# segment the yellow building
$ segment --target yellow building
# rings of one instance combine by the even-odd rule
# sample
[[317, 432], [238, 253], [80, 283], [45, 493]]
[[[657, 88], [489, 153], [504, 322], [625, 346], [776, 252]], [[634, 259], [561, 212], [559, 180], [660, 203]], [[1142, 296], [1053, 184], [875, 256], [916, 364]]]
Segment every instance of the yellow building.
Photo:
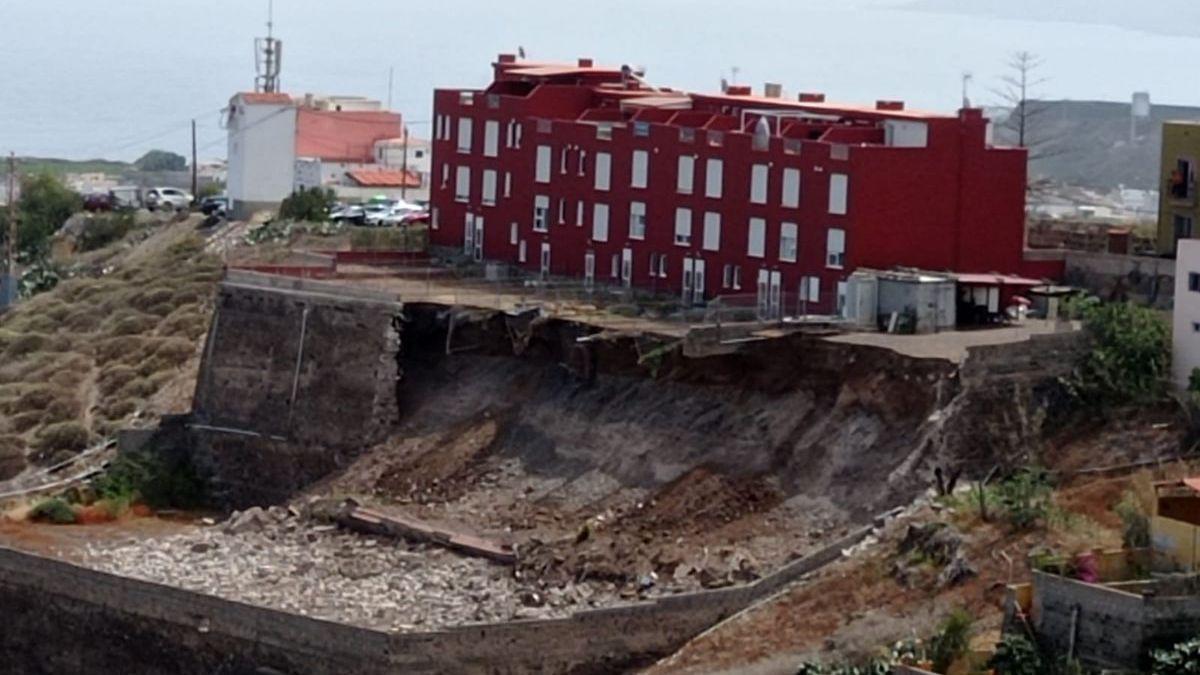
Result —
[[1200, 159], [1200, 121], [1175, 121], [1164, 123], [1160, 175], [1160, 200], [1157, 236], [1157, 246], [1160, 254], [1174, 256], [1178, 239], [1200, 237], [1200, 203], [1197, 199], [1197, 187], [1196, 183], [1197, 163]]

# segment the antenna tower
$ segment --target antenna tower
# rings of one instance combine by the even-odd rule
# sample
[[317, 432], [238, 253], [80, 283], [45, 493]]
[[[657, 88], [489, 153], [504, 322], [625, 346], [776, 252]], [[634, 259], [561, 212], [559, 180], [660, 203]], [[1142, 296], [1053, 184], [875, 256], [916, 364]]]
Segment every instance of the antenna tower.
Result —
[[279, 84], [282, 56], [282, 41], [273, 37], [273, 0], [268, 0], [268, 35], [264, 38], [256, 38], [255, 45], [256, 72], [255, 91], [263, 93], [275, 93], [280, 91]]

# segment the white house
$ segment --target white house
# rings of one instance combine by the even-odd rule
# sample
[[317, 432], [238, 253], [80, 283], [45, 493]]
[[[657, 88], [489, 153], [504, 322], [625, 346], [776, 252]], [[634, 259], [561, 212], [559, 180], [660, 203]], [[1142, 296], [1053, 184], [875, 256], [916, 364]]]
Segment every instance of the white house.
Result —
[[1178, 243], [1176, 263], [1173, 323], [1172, 358], [1172, 374], [1174, 383], [1180, 388], [1187, 388], [1192, 369], [1200, 367], [1200, 239], [1181, 239]]
[[404, 130], [400, 114], [384, 110], [378, 101], [359, 97], [320, 97], [310, 94], [298, 99], [282, 93], [239, 93], [231, 99], [228, 114], [228, 191], [235, 217], [244, 218], [258, 210], [273, 209], [298, 187], [315, 184], [336, 186], [339, 176], [368, 168], [378, 168], [375, 157], [377, 143], [403, 136]]

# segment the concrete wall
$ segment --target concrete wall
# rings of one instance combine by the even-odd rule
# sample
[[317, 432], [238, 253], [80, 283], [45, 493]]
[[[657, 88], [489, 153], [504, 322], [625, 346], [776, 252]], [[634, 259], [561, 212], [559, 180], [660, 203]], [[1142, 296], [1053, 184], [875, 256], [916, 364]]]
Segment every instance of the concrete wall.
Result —
[[1081, 287], [1105, 299], [1129, 299], [1161, 307], [1169, 307], [1173, 296], [1175, 271], [1175, 260], [1155, 257], [1067, 251], [1064, 255], [1065, 261], [1065, 273], [1063, 279], [1065, 283]]
[[221, 285], [198, 379], [192, 419], [196, 465], [213, 478], [217, 501], [234, 507], [280, 500], [345, 464], [365, 448], [385, 437], [397, 420], [398, 334], [394, 325], [400, 306], [385, 296], [335, 291], [319, 284], [238, 273]]
[[746, 586], [679, 595], [633, 605], [581, 612], [565, 619], [468, 626], [426, 633], [392, 634], [323, 621], [97, 571], [0, 547], [0, 615], [6, 618], [0, 635], [0, 652], [14, 672], [105, 672], [197, 675], [270, 672], [321, 675], [399, 673], [621, 672], [664, 656], [704, 630], [841, 556], [842, 550], [863, 540], [870, 527], [856, 531], [813, 555], [794, 562], [771, 576]]
[[1194, 594], [1170, 596], [1166, 587], [1154, 596], [1141, 595], [1141, 591], [1147, 584], [1133, 584], [1124, 589], [1094, 585], [1036, 571], [1033, 575], [1033, 627], [1040, 640], [1056, 653], [1066, 654], [1071, 647], [1074, 626], [1074, 653], [1085, 665], [1122, 669], [1144, 668], [1150, 650], [1166, 647], [1194, 637], [1200, 632], [1200, 597]]

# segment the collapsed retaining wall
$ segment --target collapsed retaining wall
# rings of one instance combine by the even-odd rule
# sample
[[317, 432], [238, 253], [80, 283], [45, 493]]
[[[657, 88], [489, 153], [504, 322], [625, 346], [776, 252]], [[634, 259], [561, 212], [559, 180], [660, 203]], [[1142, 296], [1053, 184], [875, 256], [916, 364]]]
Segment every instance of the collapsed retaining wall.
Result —
[[0, 547], [0, 615], [6, 618], [0, 633], [0, 652], [13, 672], [118, 672], [131, 674], [220, 675], [239, 673], [287, 673], [317, 675], [404, 673], [619, 672], [664, 656], [707, 628], [842, 556], [842, 550], [863, 540], [873, 529], [867, 526], [751, 585], [667, 597], [634, 605], [581, 612], [565, 619], [468, 626], [427, 633], [392, 634], [323, 621], [85, 568]]
[[202, 362], [191, 419], [193, 455], [198, 467], [213, 479], [216, 500], [234, 507], [282, 500], [346, 463], [362, 449], [386, 436], [396, 422], [399, 337], [394, 324], [401, 308], [391, 297], [306, 283], [234, 272], [220, 287]]

